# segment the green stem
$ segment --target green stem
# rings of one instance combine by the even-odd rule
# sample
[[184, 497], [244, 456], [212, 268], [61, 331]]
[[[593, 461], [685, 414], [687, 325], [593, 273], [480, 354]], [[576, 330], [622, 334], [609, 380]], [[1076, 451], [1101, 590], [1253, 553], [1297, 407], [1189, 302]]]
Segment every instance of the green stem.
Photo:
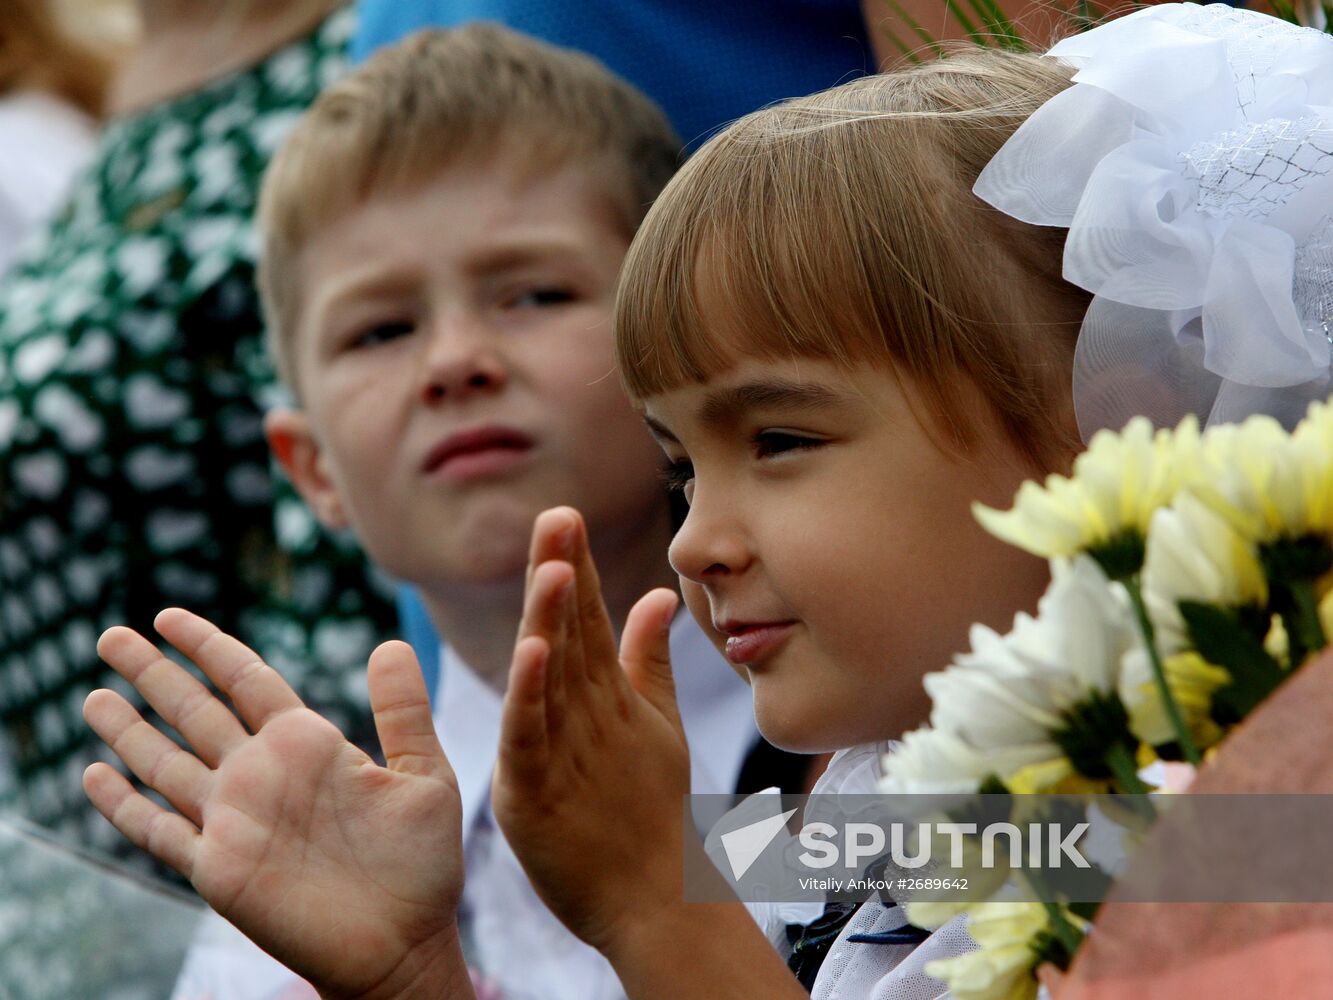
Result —
[[1162, 662], [1155, 643], [1154, 632], [1137, 578], [1129, 577], [1122, 580], [1130, 596], [1136, 619], [1148, 652], [1157, 689], [1169, 721], [1176, 735], [1176, 739], [1186, 760], [1196, 767], [1201, 764], [1202, 758], [1191, 736], [1169, 687]]
[[1139, 777], [1137, 769], [1128, 749], [1124, 744], [1116, 743], [1108, 750], [1104, 760], [1125, 794], [1141, 797], [1141, 805], [1133, 807], [1136, 812], [1140, 812], [1145, 820], [1152, 823], [1156, 818], [1156, 810], [1149, 796], [1150, 790]]
[[1124, 793], [1135, 795], [1148, 795], [1150, 790], [1140, 779], [1128, 749], [1124, 744], [1116, 743], [1107, 751], [1105, 761]]
[[1084, 938], [1084, 933], [1070, 923], [1058, 903], [1043, 899], [1043, 905], [1049, 917], [1052, 932], [1068, 952], [1071, 957], [1076, 954]]
[[1299, 660], [1293, 655], [1291, 663], [1293, 668], [1300, 665], [1306, 655], [1321, 650], [1328, 644], [1318, 613], [1318, 601], [1315, 594], [1313, 581], [1305, 579], [1290, 582], [1286, 585], [1294, 610], [1291, 621], [1285, 623], [1289, 632], [1289, 641], [1294, 652], [1299, 649]]

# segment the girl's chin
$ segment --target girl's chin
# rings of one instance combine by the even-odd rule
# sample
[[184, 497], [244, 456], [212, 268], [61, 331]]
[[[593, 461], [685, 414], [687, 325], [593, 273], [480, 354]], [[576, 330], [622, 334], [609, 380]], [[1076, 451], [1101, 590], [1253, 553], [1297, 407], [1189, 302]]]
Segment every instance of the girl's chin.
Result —
[[755, 687], [754, 706], [757, 726], [762, 736], [775, 747], [792, 753], [815, 754], [837, 751], [851, 745], [847, 742], [844, 720], [820, 717], [814, 712], [794, 710], [781, 706], [764, 704], [761, 693], [762, 683]]

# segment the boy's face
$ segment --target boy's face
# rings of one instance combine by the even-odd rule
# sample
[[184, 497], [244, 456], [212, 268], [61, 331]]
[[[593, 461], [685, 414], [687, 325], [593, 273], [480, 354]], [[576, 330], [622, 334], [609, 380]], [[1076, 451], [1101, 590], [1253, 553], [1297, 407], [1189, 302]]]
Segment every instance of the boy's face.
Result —
[[947, 458], [923, 431], [894, 375], [865, 365], [852, 373], [820, 360], [742, 361], [701, 385], [689, 385], [645, 399], [646, 417], [686, 486], [691, 511], [669, 551], [690, 608], [731, 661], [750, 678], [758, 727], [775, 744], [795, 750], [819, 751], [895, 737], [925, 721], [930, 706], [920, 680], [966, 647], [968, 626], [977, 620], [1006, 631], [1016, 610], [1034, 605], [1048, 578], [1045, 563], [985, 535], [970, 514], [973, 499], [1004, 507], [1028, 471], [997, 431], [968, 458]]
[[521, 581], [533, 517], [544, 508], [569, 503], [586, 513], [594, 539], [614, 544], [618, 532], [632, 538], [665, 523], [669, 515], [659, 480], [660, 454], [625, 398], [614, 373], [611, 314], [617, 274], [628, 243], [604, 194], [609, 184], [595, 169], [575, 165], [538, 175], [501, 156], [489, 162], [453, 166], [417, 188], [375, 197], [332, 222], [300, 255], [298, 275], [306, 295], [294, 341], [294, 366], [304, 409], [276, 412], [267, 423], [273, 449], [323, 523], [353, 528], [370, 556], [390, 573], [426, 588]]

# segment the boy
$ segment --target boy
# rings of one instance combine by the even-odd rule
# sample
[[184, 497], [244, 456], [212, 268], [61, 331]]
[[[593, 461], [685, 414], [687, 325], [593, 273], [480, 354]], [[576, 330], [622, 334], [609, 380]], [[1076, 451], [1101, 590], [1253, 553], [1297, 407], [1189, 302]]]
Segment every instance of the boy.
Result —
[[[501, 692], [521, 614], [529, 529], [538, 511], [561, 502], [585, 510], [613, 616], [620, 618], [642, 590], [675, 584], [665, 556], [672, 529], [670, 503], [660, 481], [661, 455], [626, 400], [613, 373], [611, 310], [621, 260], [642, 214], [676, 167], [678, 141], [653, 104], [591, 60], [489, 25], [424, 34], [382, 53], [321, 96], [279, 152], [266, 178], [260, 212], [265, 248], [260, 274], [274, 357], [298, 407], [271, 412], [265, 428], [277, 458], [323, 524], [352, 529], [377, 565], [418, 588], [445, 643], [435, 719], [462, 792], [467, 885], [461, 913], [471, 959], [506, 995], [585, 998], [621, 995], [605, 961], [564, 931], [538, 900], [490, 817], [488, 799], [500, 727]], [[672, 635], [698, 790], [731, 792], [756, 738], [746, 686], [722, 663], [688, 615], [680, 615]], [[214, 923], [189, 958], [177, 996], [270, 996], [291, 988], [293, 976]]]

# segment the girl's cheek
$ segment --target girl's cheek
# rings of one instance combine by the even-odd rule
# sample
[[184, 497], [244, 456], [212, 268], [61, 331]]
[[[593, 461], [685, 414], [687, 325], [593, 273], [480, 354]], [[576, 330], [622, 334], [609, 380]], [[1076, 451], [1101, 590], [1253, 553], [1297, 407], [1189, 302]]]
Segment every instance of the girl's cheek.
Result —
[[[689, 612], [695, 619], [704, 633], [721, 654], [725, 650], [726, 636], [716, 631], [712, 626], [711, 608], [706, 593], [701, 585], [681, 577], [679, 579], [683, 600]], [[727, 659], [727, 664], [749, 684], [749, 674], [743, 667], [733, 664]]]

